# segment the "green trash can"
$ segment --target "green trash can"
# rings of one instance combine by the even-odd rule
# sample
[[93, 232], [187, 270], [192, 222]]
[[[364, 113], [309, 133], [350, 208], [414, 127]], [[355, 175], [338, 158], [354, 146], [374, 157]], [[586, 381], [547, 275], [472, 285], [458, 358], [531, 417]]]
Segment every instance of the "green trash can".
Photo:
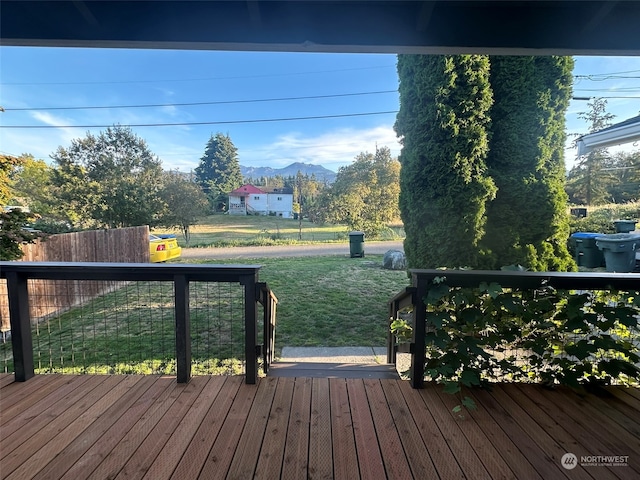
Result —
[[636, 250], [640, 249], [640, 235], [636, 234], [621, 233], [616, 234], [602, 235], [596, 237], [596, 243], [599, 249], [603, 250], [606, 266], [607, 272], [631, 272], [635, 269]]
[[358, 257], [364, 257], [364, 232], [358, 231], [354, 231], [349, 233], [350, 250], [350, 258]]
[[616, 233], [629, 233], [634, 231], [637, 221], [633, 220], [614, 220], [614, 225]]
[[605, 265], [605, 261], [603, 253], [596, 244], [596, 237], [601, 236], [601, 233], [587, 232], [577, 232], [571, 235], [570, 240], [571, 246], [573, 247], [575, 260], [578, 266], [589, 268], [597, 268]]

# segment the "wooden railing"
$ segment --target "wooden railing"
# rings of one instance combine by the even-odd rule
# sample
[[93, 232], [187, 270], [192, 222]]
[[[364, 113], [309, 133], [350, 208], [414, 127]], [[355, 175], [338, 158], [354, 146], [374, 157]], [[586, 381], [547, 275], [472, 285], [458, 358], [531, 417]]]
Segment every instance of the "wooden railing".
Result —
[[275, 346], [276, 310], [278, 300], [274, 293], [268, 287], [266, 283], [258, 283], [259, 294], [258, 301], [263, 305], [263, 326], [264, 330], [263, 337], [264, 343], [262, 346], [263, 363], [264, 373], [267, 374], [270, 365], [273, 361]]
[[412, 337], [409, 343], [398, 344], [396, 337], [389, 330], [387, 342], [387, 363], [396, 363], [396, 352], [411, 353], [411, 364], [409, 373], [411, 385], [415, 388], [422, 388], [424, 383], [424, 374], [427, 325], [427, 305], [425, 301], [429, 288], [436, 277], [446, 277], [446, 284], [450, 287], [477, 287], [481, 282], [490, 283], [494, 282], [505, 288], [515, 288], [523, 290], [533, 290], [546, 285], [562, 290], [589, 290], [636, 291], [640, 289], [640, 274], [626, 273], [523, 272], [511, 271], [445, 270], [411, 270], [412, 286], [400, 292], [389, 301], [389, 313], [391, 321], [400, 318], [407, 317], [412, 329]]
[[[34, 362], [32, 332], [33, 320], [30, 311], [29, 279], [59, 280], [89, 280], [131, 282], [172, 282], [174, 287], [175, 337], [175, 353], [177, 382], [187, 383], [191, 376], [191, 348], [189, 287], [191, 282], [206, 282], [237, 283], [244, 287], [245, 376], [248, 384], [256, 384], [258, 371], [258, 359], [263, 352], [266, 371], [272, 358], [275, 329], [275, 307], [277, 300], [266, 284], [258, 282], [259, 265], [213, 265], [90, 263], [18, 262], [0, 262], [0, 278], [6, 279], [7, 285], [15, 381], [25, 381], [34, 376]], [[258, 303], [263, 304], [264, 316], [264, 346], [258, 343]]]

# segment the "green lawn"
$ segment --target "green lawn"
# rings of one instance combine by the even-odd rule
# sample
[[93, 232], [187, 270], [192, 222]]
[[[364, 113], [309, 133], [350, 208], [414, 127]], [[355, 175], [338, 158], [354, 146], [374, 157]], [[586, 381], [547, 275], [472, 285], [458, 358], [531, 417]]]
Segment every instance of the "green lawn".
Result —
[[385, 344], [388, 327], [388, 300], [410, 283], [406, 272], [382, 269], [382, 255], [369, 255], [363, 259], [343, 257], [310, 257], [258, 260], [264, 266], [260, 272], [260, 279], [267, 282], [278, 298], [276, 341], [277, 353], [284, 346], [381, 346]]
[[[365, 258], [351, 258], [344, 256], [257, 259], [245, 260], [244, 264], [261, 264], [260, 280], [267, 282], [278, 298], [276, 338], [276, 357], [284, 346], [381, 346], [385, 344], [388, 326], [388, 300], [410, 283], [405, 272], [382, 269], [382, 255], [370, 255]], [[54, 317], [42, 319], [34, 333], [35, 366], [38, 372], [97, 373], [175, 373], [175, 353], [172, 284], [165, 282], [134, 282]], [[191, 329], [194, 373], [239, 373], [244, 352], [242, 289], [239, 285], [195, 282], [191, 286]], [[0, 361], [3, 371], [12, 371], [11, 343], [0, 344]], [[236, 259], [225, 263], [239, 263]]]
[[[216, 246], [270, 245], [300, 243], [299, 234], [301, 230], [301, 243], [321, 243], [343, 241], [348, 237], [348, 228], [344, 225], [334, 225], [330, 224], [320, 225], [304, 220], [300, 231], [298, 220], [269, 216], [236, 216], [224, 214], [217, 214], [200, 219], [199, 223], [191, 227], [191, 247]], [[382, 239], [390, 240], [400, 238], [405, 235], [401, 224], [393, 224], [384, 232]], [[182, 235], [178, 235], [179, 245], [186, 246]], [[153, 232], [166, 232], [166, 229], [154, 229]]]

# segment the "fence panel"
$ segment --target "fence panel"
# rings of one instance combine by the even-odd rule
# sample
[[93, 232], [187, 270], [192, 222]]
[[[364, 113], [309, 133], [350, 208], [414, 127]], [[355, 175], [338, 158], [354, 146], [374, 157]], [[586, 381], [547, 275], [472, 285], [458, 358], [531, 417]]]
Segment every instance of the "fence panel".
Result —
[[[44, 241], [37, 241], [33, 244], [23, 245], [23, 257], [18, 261], [33, 262], [98, 262], [121, 263], [149, 263], [149, 226], [140, 226], [116, 229], [99, 230], [52, 235]], [[30, 287], [30, 298], [50, 298], [47, 302], [35, 301], [36, 308], [32, 312], [33, 321], [64, 311], [85, 301], [118, 288], [121, 282], [104, 282], [100, 284], [78, 280], [71, 282], [45, 282], [36, 279]], [[4, 333], [10, 330], [6, 282], [0, 279], [0, 332]]]

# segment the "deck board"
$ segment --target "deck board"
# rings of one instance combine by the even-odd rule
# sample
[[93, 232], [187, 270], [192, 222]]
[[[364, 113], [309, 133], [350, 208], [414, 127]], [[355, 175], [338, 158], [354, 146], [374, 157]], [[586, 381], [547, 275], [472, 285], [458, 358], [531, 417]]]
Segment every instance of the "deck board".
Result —
[[467, 425], [451, 417], [449, 409], [441, 401], [436, 390], [428, 388], [420, 391], [426, 406], [428, 407], [440, 429], [442, 435], [452, 450], [457, 461], [467, 478], [483, 479], [487, 479], [491, 478], [488, 472], [462, 431]]
[[310, 480], [319, 479], [328, 479], [333, 478], [333, 462], [331, 436], [331, 415], [329, 391], [329, 380], [326, 378], [313, 378], [312, 386], [310, 423], [309, 434], [308, 469], [308, 475]]
[[351, 416], [351, 409], [349, 403], [346, 379], [341, 379], [331, 378], [329, 381], [330, 392], [333, 454], [334, 474], [334, 478], [358, 478], [359, 472], [353, 428], [353, 422]]
[[287, 439], [287, 429], [291, 410], [291, 406], [295, 382], [294, 378], [283, 378], [277, 382], [277, 387], [267, 423], [263, 441], [254, 476], [257, 479], [264, 479], [269, 480], [278, 477], [282, 469], [282, 465]]
[[234, 401], [242, 383], [241, 377], [231, 377], [223, 380], [225, 380], [220, 393], [212, 403], [209, 410], [199, 426], [197, 431], [191, 443], [189, 443], [180, 461], [172, 474], [171, 478], [177, 480], [192, 478], [197, 478], [205, 463], [209, 454], [209, 450], [215, 441], [222, 427]]
[[294, 378], [294, 388], [286, 436], [286, 441], [283, 462], [282, 478], [286, 480], [293, 480], [307, 477], [308, 461], [309, 430], [311, 411], [311, 401], [312, 379], [308, 378]]
[[[154, 376], [113, 376], [47, 375], [22, 383], [8, 382], [5, 375], [0, 378], [0, 424], [2, 428], [0, 467], [3, 479], [113, 478], [184, 479], [254, 478], [277, 479], [335, 478], [366, 479], [544, 478], [635, 479], [640, 473], [640, 394], [625, 387], [609, 387], [599, 395], [575, 392], [561, 387], [552, 391], [535, 385], [498, 384], [490, 391], [473, 389], [465, 393], [473, 398], [478, 408], [457, 414], [452, 409], [460, 400], [444, 393], [439, 385], [427, 384], [423, 390], [414, 390], [403, 380], [377, 379], [268, 377], [260, 379], [257, 385], [245, 385], [241, 377], [194, 377], [188, 385], [177, 384], [175, 378]], [[629, 455], [628, 466], [582, 466], [566, 471], [560, 464], [561, 455], [569, 452], [581, 456], [604, 455]]]
[[360, 380], [351, 382], [348, 391], [353, 424], [354, 436], [358, 459], [359, 470], [361, 478], [384, 478], [385, 474], [384, 463], [379, 449], [376, 431], [372, 415], [368, 405], [364, 383]]
[[411, 470], [401, 442], [399, 436], [400, 434], [393, 420], [382, 386], [379, 381], [368, 379], [364, 381], [368, 400], [378, 437], [378, 442], [380, 446], [385, 467], [387, 478], [412, 478]]

